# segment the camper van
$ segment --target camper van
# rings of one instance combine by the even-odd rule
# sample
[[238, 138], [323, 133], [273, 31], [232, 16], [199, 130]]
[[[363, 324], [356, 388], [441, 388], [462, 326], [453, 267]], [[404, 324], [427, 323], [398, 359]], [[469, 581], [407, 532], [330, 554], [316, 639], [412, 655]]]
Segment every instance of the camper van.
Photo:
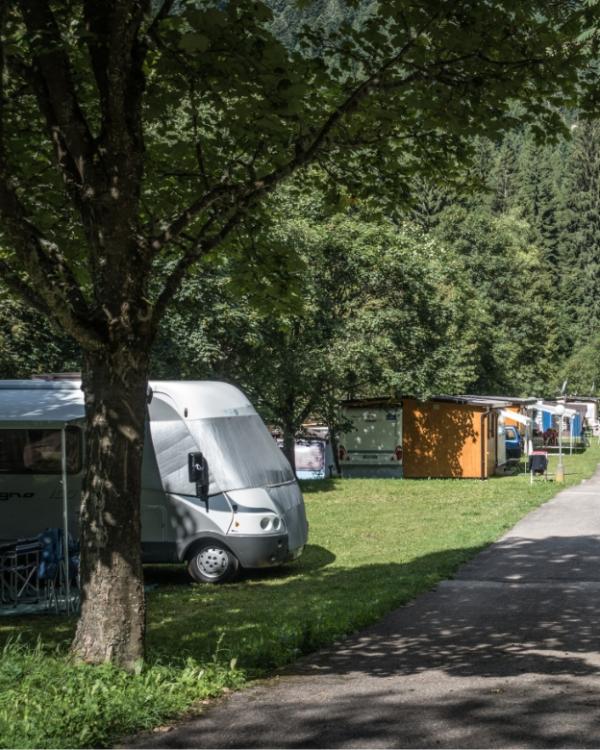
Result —
[[[249, 401], [239, 389], [225, 383], [206, 381], [151, 381], [142, 474], [142, 550], [144, 562], [159, 563], [185, 561], [194, 580], [218, 583], [233, 579], [240, 568], [273, 567], [300, 556], [307, 541], [308, 527], [302, 495], [292, 469]], [[77, 519], [83, 468], [83, 396], [79, 381], [0, 381], [0, 541], [32, 536], [49, 527], [60, 526], [64, 513], [73, 534], [77, 536]], [[62, 488], [61, 475], [66, 468], [66, 493]]]

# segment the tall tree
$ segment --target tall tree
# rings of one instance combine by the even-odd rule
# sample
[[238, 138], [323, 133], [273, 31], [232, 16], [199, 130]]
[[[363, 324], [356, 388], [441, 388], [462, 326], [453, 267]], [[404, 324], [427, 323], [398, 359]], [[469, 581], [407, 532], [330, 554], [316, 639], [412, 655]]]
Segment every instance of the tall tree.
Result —
[[524, 133], [521, 139], [521, 149], [511, 209], [521, 215], [531, 228], [531, 241], [542, 250], [543, 256], [551, 271], [554, 282], [558, 283], [560, 279], [560, 245], [562, 196], [560, 188], [561, 177], [560, 170], [561, 165], [557, 155], [557, 145], [543, 145], [536, 144], [530, 133]]
[[522, 148], [522, 136], [519, 132], [506, 135], [497, 149], [490, 173], [490, 186], [492, 193], [492, 209], [497, 213], [507, 213], [514, 207], [519, 167], [519, 159]]
[[415, 173], [452, 171], [469, 152], [469, 139], [478, 133], [496, 134], [516, 123], [506, 111], [508, 98], [522, 102], [521, 118], [551, 129], [561, 126], [556, 107], [573, 99], [583, 54], [574, 42], [596, 9], [584, 0], [568, 3], [527, 0], [447, 0], [383, 3], [357, 27], [348, 22], [333, 31], [304, 29], [297, 52], [290, 52], [273, 33], [271, 11], [259, 0], [202, 1], [98, 0], [0, 0], [0, 208], [2, 253], [0, 271], [6, 284], [75, 339], [83, 349], [83, 382], [87, 420], [87, 463], [81, 507], [82, 609], [73, 646], [74, 654], [89, 662], [113, 661], [129, 668], [142, 656], [145, 612], [140, 555], [140, 481], [149, 355], [161, 318], [191, 265], [226, 249], [226, 242], [275, 186], [314, 160], [357, 192], [392, 188], [406, 194]]
[[585, 396], [597, 395], [600, 384], [600, 336], [596, 335], [585, 341], [576, 343], [570, 355], [564, 362], [553, 384], [555, 393], [559, 391], [562, 383], [566, 380], [568, 384], [568, 392], [572, 394], [579, 394]]
[[[472, 290], [469, 321], [474, 348], [472, 357], [478, 374], [472, 385], [475, 393], [526, 395], [544, 394], [553, 380], [559, 360], [557, 310], [551, 271], [539, 247], [530, 243], [531, 228], [528, 223], [512, 214], [495, 217], [485, 210], [454, 206], [446, 211], [438, 227], [437, 235], [461, 256], [463, 272]], [[466, 330], [462, 335], [466, 342], [469, 336]]]
[[600, 122], [581, 122], [575, 124], [565, 168], [564, 189], [563, 231], [561, 237], [561, 263], [562, 277], [561, 294], [569, 325], [570, 344], [581, 345], [600, 330]]

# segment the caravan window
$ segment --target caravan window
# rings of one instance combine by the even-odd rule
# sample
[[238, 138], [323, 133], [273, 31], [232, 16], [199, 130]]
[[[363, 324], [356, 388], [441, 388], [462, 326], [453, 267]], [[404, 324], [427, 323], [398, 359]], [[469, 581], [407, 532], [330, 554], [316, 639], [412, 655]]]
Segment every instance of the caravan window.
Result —
[[[61, 430], [25, 429], [1, 429], [0, 434], [0, 473], [9, 474], [61, 474]], [[74, 474], [81, 472], [82, 456], [82, 449], [81, 430], [76, 427], [66, 427], [67, 473]]]
[[325, 466], [325, 443], [321, 441], [297, 441], [295, 447], [295, 457], [296, 469], [299, 471], [313, 471], [318, 472], [323, 470]]
[[211, 475], [211, 481], [215, 481], [222, 491], [278, 485], [296, 479], [291, 467], [259, 416], [255, 414], [246, 416], [224, 417], [196, 420], [190, 430], [197, 431], [195, 435], [198, 445], [206, 457]]

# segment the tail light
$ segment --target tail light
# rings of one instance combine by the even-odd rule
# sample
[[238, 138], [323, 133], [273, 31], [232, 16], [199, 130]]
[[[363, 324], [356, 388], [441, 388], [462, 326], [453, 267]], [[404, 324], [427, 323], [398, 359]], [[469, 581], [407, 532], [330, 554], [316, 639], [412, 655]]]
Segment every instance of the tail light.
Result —
[[403, 458], [403, 451], [402, 446], [398, 445], [395, 449], [394, 454], [395, 452], [395, 457], [397, 461], [401, 462]]
[[347, 460], [348, 458], [348, 453], [344, 446], [340, 445], [338, 449], [338, 454], [339, 460]]

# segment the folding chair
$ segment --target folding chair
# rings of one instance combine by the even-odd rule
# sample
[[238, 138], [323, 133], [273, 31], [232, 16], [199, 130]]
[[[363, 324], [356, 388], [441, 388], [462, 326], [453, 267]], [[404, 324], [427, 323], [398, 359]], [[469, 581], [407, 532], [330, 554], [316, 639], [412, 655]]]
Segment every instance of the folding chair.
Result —
[[67, 553], [69, 557], [69, 583], [70, 601], [67, 607], [66, 597], [67, 593], [66, 576], [64, 535], [61, 528], [49, 528], [40, 534], [41, 550], [41, 560], [39, 568], [39, 580], [44, 583], [47, 603], [48, 608], [52, 608], [57, 612], [64, 606], [67, 610], [71, 609], [76, 610], [79, 605], [79, 588], [78, 584], [79, 572], [79, 546], [70, 535], [67, 541]]
[[2, 547], [0, 551], [0, 601], [4, 604], [15, 607], [23, 603], [39, 602], [41, 598], [41, 593], [38, 572], [41, 546], [37, 538], [32, 539], [21, 539]]
[[548, 453], [545, 451], [533, 451], [529, 456], [528, 469], [530, 476], [530, 483], [532, 484], [535, 477], [543, 478], [546, 482], [548, 478]]

